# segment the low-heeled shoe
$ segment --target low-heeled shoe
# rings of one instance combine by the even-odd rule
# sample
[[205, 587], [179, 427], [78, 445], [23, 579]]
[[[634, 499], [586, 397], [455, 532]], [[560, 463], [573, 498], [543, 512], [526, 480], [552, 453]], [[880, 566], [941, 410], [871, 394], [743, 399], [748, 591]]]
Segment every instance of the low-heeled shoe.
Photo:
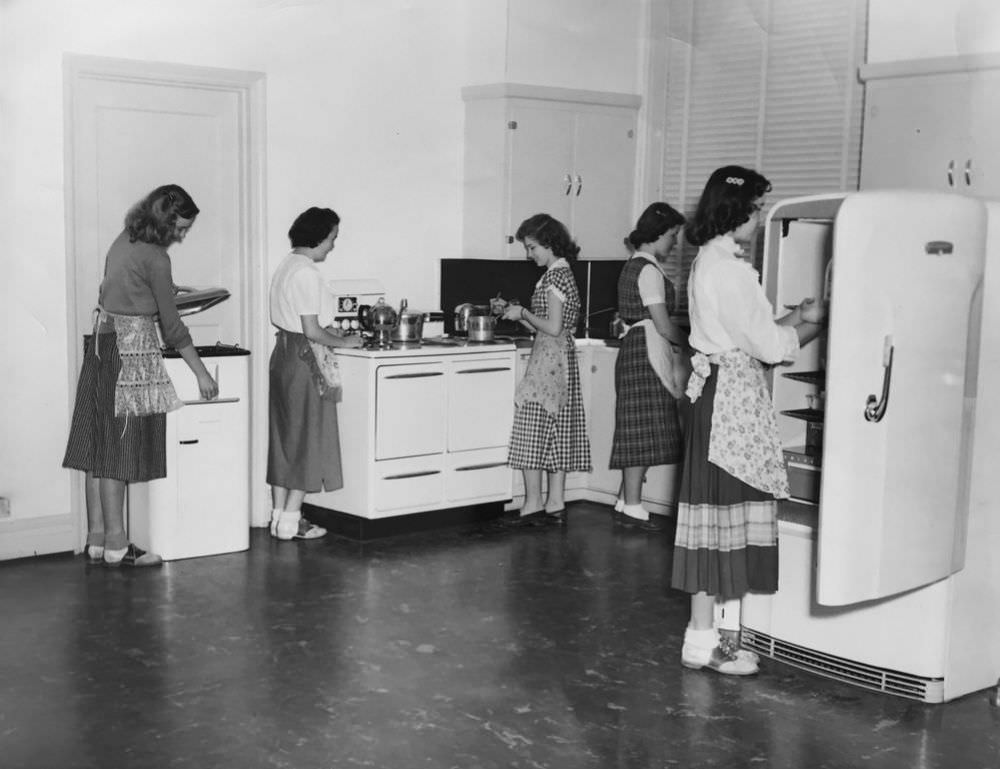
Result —
[[549, 520], [551, 522], [559, 524], [565, 523], [567, 515], [565, 506], [553, 511], [545, 511], [545, 515]]

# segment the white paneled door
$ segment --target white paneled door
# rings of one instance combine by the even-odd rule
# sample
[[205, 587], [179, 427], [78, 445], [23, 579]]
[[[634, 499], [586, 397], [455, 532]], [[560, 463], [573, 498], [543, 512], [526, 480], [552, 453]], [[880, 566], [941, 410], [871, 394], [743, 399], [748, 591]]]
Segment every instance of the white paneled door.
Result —
[[[67, 229], [68, 325], [70, 364], [73, 385], [82, 360], [82, 336], [91, 332], [107, 248], [121, 231], [127, 209], [157, 186], [176, 182], [190, 193], [201, 211], [185, 241], [170, 248], [175, 284], [187, 286], [220, 286], [230, 290], [231, 298], [207, 311], [185, 318], [196, 344], [237, 343], [255, 353], [251, 361], [252, 445], [251, 479], [261, 485], [253, 497], [263, 496], [263, 467], [266, 448], [266, 334], [264, 293], [262, 209], [263, 129], [263, 74], [73, 55], [66, 58]], [[267, 504], [252, 498], [251, 507], [266, 510]]]
[[227, 287], [233, 295], [231, 299], [186, 320], [196, 344], [244, 342], [247, 338], [241, 323], [241, 251], [244, 247], [241, 229], [240, 166], [240, 105], [237, 93], [178, 85], [81, 77], [74, 92], [72, 139], [74, 145], [73, 196], [75, 214], [76, 300], [76, 325], [81, 332], [89, 332], [108, 247], [121, 231], [125, 214], [131, 205], [157, 186], [173, 182], [186, 188], [202, 211], [185, 241], [170, 248], [175, 283], [179, 285]]

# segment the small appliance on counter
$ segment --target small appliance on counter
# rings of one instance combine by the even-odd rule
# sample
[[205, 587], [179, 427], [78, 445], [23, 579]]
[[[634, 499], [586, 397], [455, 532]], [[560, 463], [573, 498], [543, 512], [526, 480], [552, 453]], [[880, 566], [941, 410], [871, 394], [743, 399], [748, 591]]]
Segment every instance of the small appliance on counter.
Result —
[[333, 297], [335, 312], [333, 325], [346, 332], [357, 332], [366, 338], [365, 347], [384, 349], [395, 346], [417, 346], [423, 341], [424, 323], [442, 323], [445, 317], [439, 312], [425, 312], [410, 308], [406, 298], [401, 299], [398, 310], [387, 302], [382, 284], [374, 279], [330, 280], [327, 285]]
[[365, 306], [372, 307], [380, 301], [385, 302], [385, 288], [379, 281], [372, 279], [339, 279], [328, 281], [327, 286], [332, 295], [335, 311], [333, 325], [344, 331], [361, 331], [362, 325], [359, 315], [360, 309]]

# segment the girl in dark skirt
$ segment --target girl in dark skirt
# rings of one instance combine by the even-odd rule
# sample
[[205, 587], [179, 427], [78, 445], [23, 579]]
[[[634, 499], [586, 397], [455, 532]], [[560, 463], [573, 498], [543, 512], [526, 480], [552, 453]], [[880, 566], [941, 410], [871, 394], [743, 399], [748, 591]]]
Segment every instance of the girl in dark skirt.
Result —
[[[629, 329], [622, 342], [615, 366], [616, 416], [610, 467], [623, 470], [622, 494], [616, 507], [621, 522], [649, 529], [661, 528], [642, 505], [641, 494], [646, 471], [651, 466], [678, 463], [682, 457], [676, 398], [682, 394], [684, 378], [672, 369], [682, 366], [681, 349], [687, 346], [686, 333], [671, 321], [670, 315], [676, 305], [673, 285], [663, 271], [663, 264], [673, 247], [684, 221], [683, 216], [666, 203], [652, 203], [643, 213], [627, 239], [635, 251], [623, 268], [618, 281], [618, 311]], [[672, 500], [675, 489], [668, 489], [666, 498]]]
[[685, 633], [681, 664], [695, 669], [706, 668], [734, 676], [757, 673], [757, 656], [739, 648], [739, 601], [748, 591], [773, 592], [777, 589], [777, 500], [789, 497], [787, 477], [764, 366], [793, 361], [800, 347], [818, 336], [825, 313], [824, 305], [809, 298], [777, 321], [752, 266], [740, 257], [756, 231], [763, 195], [771, 189], [768, 180], [753, 170], [729, 165], [714, 172], [706, 184], [687, 237], [700, 250], [691, 268], [688, 287], [693, 372], [689, 381], [681, 415], [684, 426], [684, 457], [672, 575], [672, 586], [692, 594], [690, 622]]
[[63, 466], [87, 472], [88, 532], [85, 550], [88, 561], [113, 566], [154, 566], [163, 560], [129, 543], [124, 530], [124, 501], [127, 484], [165, 477], [165, 413], [182, 405], [164, 368], [154, 321], [158, 320], [165, 344], [177, 350], [196, 376], [202, 398], [215, 399], [219, 388], [204, 366], [177, 311], [168, 246], [183, 240], [199, 211], [188, 193], [176, 184], [159, 187], [128, 211], [124, 230], [113, 243], [107, 255], [94, 335], [87, 340]]
[[269, 390], [269, 432], [267, 479], [272, 491], [271, 535], [281, 540], [314, 539], [325, 535], [326, 530], [301, 517], [301, 507], [306, 493], [342, 488], [337, 408], [340, 392], [333, 348], [361, 346], [360, 335], [346, 336], [331, 326], [334, 308], [318, 266], [332, 250], [339, 233], [340, 218], [332, 209], [312, 207], [297, 216], [288, 233], [292, 249], [276, 270], [270, 286], [269, 303], [271, 322], [278, 330], [270, 361]]

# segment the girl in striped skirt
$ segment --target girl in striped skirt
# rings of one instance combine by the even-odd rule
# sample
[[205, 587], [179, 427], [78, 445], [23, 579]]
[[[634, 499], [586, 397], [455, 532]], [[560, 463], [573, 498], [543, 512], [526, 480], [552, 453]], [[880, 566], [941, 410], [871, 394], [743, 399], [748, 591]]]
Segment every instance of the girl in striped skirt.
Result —
[[87, 561], [112, 566], [155, 566], [163, 559], [128, 542], [124, 529], [124, 500], [127, 483], [155, 480], [166, 476], [165, 413], [181, 406], [163, 363], [154, 319], [158, 319], [165, 344], [177, 350], [196, 376], [202, 399], [215, 399], [219, 387], [205, 368], [177, 311], [168, 246], [182, 241], [200, 211], [188, 193], [178, 185], [165, 185], [154, 190], [127, 213], [124, 230], [116, 239], [107, 253], [94, 334], [87, 340], [63, 466], [87, 472], [88, 532], [85, 549]]
[[[574, 336], [581, 306], [578, 289], [568, 263], [580, 252], [564, 225], [547, 214], [537, 214], [524, 221], [517, 230], [515, 238], [524, 245], [528, 257], [545, 270], [533, 293], [530, 310], [520, 305], [508, 306], [503, 319], [518, 320], [536, 334], [530, 359], [515, 395], [516, 408], [508, 459], [509, 466], [522, 469], [525, 486], [525, 499], [516, 523], [522, 525], [540, 525], [565, 519], [564, 489], [567, 472], [590, 471], [591, 463]], [[547, 496], [542, 497], [542, 471], [548, 474]]]
[[825, 316], [824, 305], [809, 298], [777, 321], [754, 270], [743, 257], [743, 248], [756, 232], [764, 194], [771, 189], [767, 179], [755, 171], [728, 165], [715, 171], [707, 182], [686, 237], [700, 248], [689, 275], [688, 290], [693, 370], [682, 406], [684, 456], [673, 564], [672, 585], [691, 594], [691, 618], [684, 637], [682, 664], [692, 668], [706, 668], [726, 674], [745, 675], [757, 672], [757, 655], [739, 649], [739, 599], [749, 591], [774, 593], [778, 584], [777, 500], [789, 497], [787, 476], [764, 367], [794, 360], [800, 347], [818, 336]]

